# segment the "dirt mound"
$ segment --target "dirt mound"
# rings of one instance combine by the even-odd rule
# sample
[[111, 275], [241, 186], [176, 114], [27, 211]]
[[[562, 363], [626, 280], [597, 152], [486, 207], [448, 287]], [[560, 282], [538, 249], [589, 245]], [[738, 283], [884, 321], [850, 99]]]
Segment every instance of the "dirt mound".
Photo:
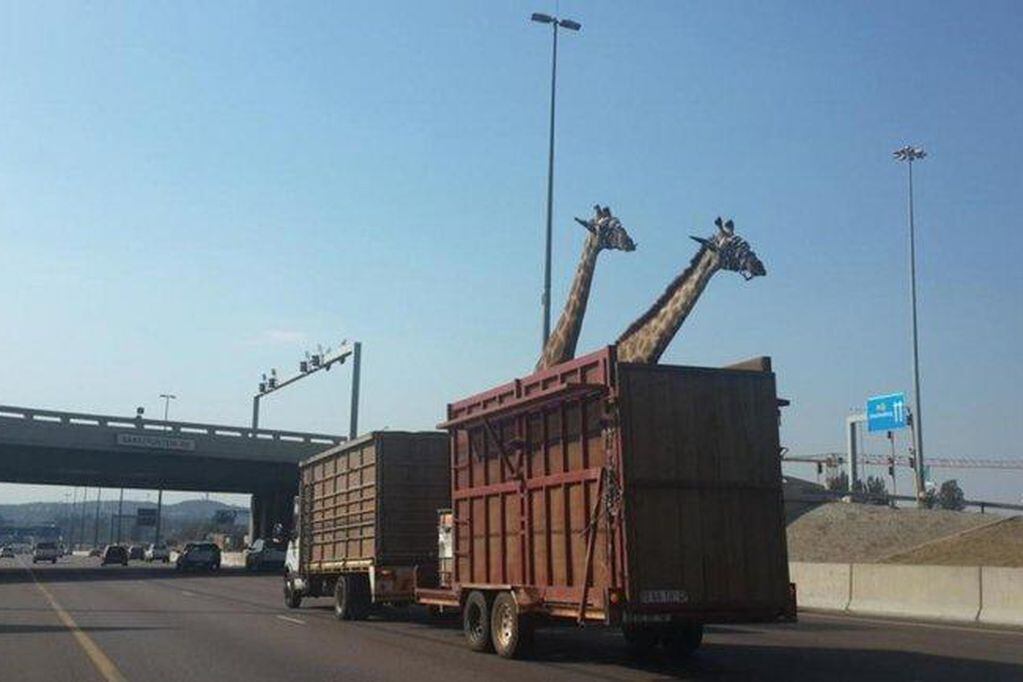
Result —
[[908, 551], [887, 557], [883, 563], [979, 566], [1023, 567], [1023, 517], [1013, 517], [994, 524], [966, 531], [951, 537], [939, 539]]
[[997, 521], [1004, 517], [991, 514], [901, 508], [897, 509], [881, 506], [846, 503], [827, 503], [801, 516], [788, 526], [788, 550], [790, 560], [814, 562], [878, 562], [895, 554], [908, 552], [923, 544]]

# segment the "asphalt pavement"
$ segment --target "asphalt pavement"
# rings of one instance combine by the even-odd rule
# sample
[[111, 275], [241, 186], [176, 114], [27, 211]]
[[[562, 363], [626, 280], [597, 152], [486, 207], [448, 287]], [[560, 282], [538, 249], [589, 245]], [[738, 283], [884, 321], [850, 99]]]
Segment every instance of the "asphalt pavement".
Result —
[[642, 680], [672, 678], [726, 680], [957, 680], [1023, 680], [1023, 632], [806, 614], [795, 624], [710, 627], [701, 650], [685, 663], [664, 656], [642, 661], [631, 658], [619, 634], [599, 627], [543, 629], [538, 633], [536, 651], [528, 660], [511, 661], [466, 650], [457, 619], [435, 620], [424, 609], [387, 610], [364, 623], [338, 622], [327, 599], [307, 600], [298, 611], [284, 608], [279, 575], [252, 575], [229, 567], [216, 574], [178, 574], [169, 566], [100, 567], [96, 558], [64, 558], [56, 565], [30, 566], [27, 557], [0, 560], [0, 680], [16, 682], [155, 680], [174, 682], [222, 681], [399, 680], [406, 682], [554, 679], [561, 680]]

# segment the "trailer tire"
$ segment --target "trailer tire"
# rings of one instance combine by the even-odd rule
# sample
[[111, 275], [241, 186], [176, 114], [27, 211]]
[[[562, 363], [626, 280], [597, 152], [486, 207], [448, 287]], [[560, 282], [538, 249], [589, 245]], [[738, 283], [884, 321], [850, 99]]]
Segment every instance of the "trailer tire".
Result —
[[472, 651], [481, 652], [489, 652], [493, 650], [493, 644], [491, 634], [491, 628], [490, 605], [484, 593], [477, 591], [473, 591], [468, 596], [463, 607], [463, 629], [467, 644]]
[[284, 584], [284, 601], [287, 608], [292, 609], [296, 609], [301, 606], [302, 598], [302, 594], [295, 589], [293, 582], [289, 579], [285, 579]]
[[657, 630], [649, 625], [634, 625], [623, 627], [622, 632], [627, 644], [630, 655], [637, 657], [645, 657], [649, 655], [656, 646], [660, 638]]
[[700, 623], [674, 623], [662, 641], [669, 653], [677, 657], [686, 658], [693, 654], [701, 646], [705, 627]]
[[368, 581], [365, 576], [356, 574], [347, 574], [339, 577], [335, 586], [335, 615], [340, 620], [363, 620], [368, 617], [370, 608], [370, 598]]
[[517, 658], [527, 654], [533, 641], [533, 621], [529, 616], [521, 614], [513, 594], [509, 592], [501, 592], [495, 599], [492, 606], [491, 625], [491, 633], [493, 646], [496, 653], [505, 658]]

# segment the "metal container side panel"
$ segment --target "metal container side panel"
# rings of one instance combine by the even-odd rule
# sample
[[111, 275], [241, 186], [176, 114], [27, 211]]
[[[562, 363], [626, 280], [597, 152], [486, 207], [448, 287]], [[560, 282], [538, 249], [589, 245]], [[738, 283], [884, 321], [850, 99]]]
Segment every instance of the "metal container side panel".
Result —
[[377, 523], [377, 559], [379, 563], [391, 565], [413, 565], [422, 561], [436, 560], [438, 550], [437, 539], [437, 511], [450, 505], [450, 472], [448, 434], [439, 432], [411, 433], [382, 432], [378, 434], [377, 457], [379, 476]]
[[781, 484], [777, 404], [774, 375], [767, 372], [621, 364], [618, 369], [621, 416], [629, 592], [630, 602], [673, 600], [683, 592], [687, 609], [739, 613], [760, 610], [784, 610], [788, 600], [788, 572]]
[[[456, 582], [480, 584], [511, 584], [560, 588], [582, 587], [586, 565], [587, 534], [605, 455], [601, 421], [603, 406], [599, 398], [569, 401], [494, 427], [509, 452], [517, 439], [526, 445], [512, 463], [526, 471], [522, 481], [501, 460], [500, 451], [481, 426], [454, 439], [454, 476], [456, 480], [454, 499]], [[610, 582], [605, 558], [606, 528], [598, 523], [595, 556], [599, 558], [591, 563], [591, 586], [597, 586], [596, 595]]]
[[602, 418], [605, 410], [603, 397], [578, 395], [541, 402], [524, 411], [515, 406], [555, 392], [569, 384], [608, 385], [613, 367], [613, 351], [606, 349], [449, 406], [449, 419], [485, 412], [505, 454], [483, 424], [454, 429], [451, 441], [452, 497], [454, 516], [454, 582], [462, 584], [509, 584], [543, 588], [546, 601], [581, 599], [584, 582], [589, 584], [587, 601], [593, 604], [603, 599], [604, 588], [611, 583], [609, 545], [604, 524], [597, 524], [592, 559], [587, 567], [588, 536], [606, 452]]
[[303, 551], [306, 565], [314, 570], [335, 564], [355, 562], [369, 563], [376, 557], [377, 467], [377, 441], [372, 436], [333, 449], [302, 464], [302, 529]]

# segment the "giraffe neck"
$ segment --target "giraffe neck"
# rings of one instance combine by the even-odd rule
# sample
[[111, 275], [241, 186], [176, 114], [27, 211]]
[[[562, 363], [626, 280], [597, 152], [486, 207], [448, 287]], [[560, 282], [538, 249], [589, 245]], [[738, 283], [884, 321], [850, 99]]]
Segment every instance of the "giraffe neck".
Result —
[[622, 362], [653, 364], [657, 362], [695, 305], [710, 279], [720, 269], [719, 255], [703, 246], [686, 270], [675, 279], [651, 308], [633, 323], [617, 341], [617, 358]]
[[565, 306], [558, 321], [545, 346], [543, 353], [536, 366], [537, 371], [569, 360], [573, 358], [586, 310], [596, 263], [601, 249], [598, 238], [594, 234], [589, 234], [586, 241]]

